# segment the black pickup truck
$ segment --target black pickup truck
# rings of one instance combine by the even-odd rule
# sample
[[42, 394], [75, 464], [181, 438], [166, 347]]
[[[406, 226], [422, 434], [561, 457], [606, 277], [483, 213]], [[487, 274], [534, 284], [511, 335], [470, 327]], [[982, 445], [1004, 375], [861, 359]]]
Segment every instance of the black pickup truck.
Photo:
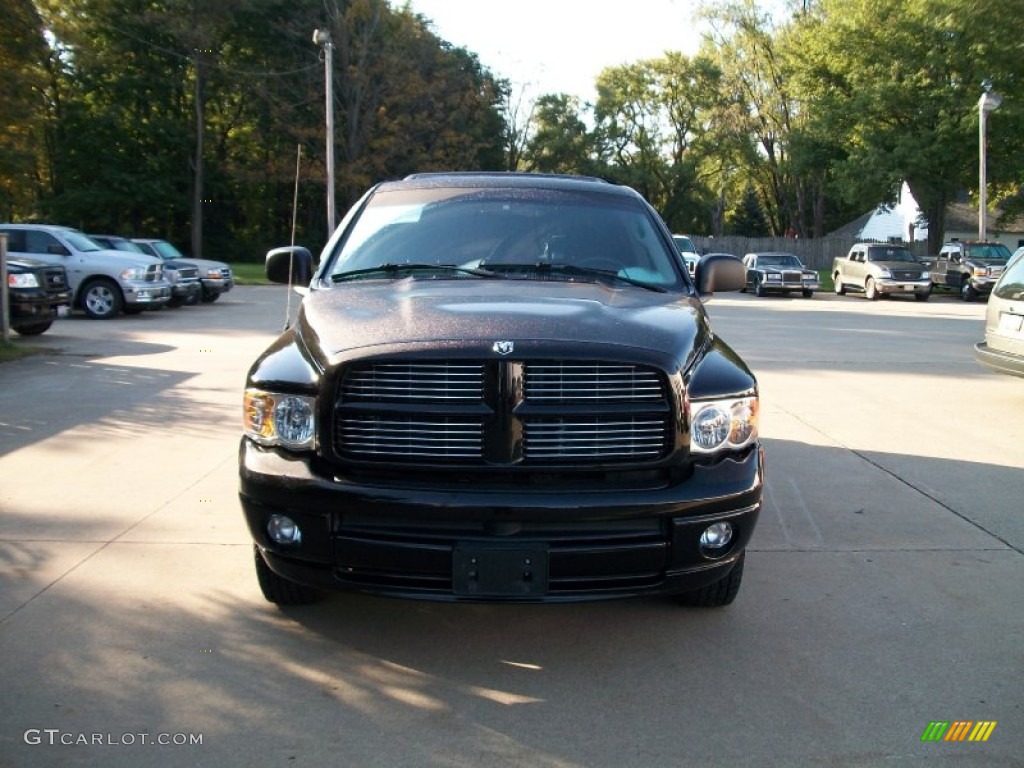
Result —
[[8, 259], [7, 264], [11, 327], [21, 335], [38, 335], [47, 331], [55, 319], [70, 314], [71, 295], [64, 267], [48, 264], [37, 260], [19, 257]]
[[538, 174], [422, 174], [375, 186], [356, 204], [327, 245], [314, 276], [309, 250], [277, 248], [268, 255], [268, 278], [308, 286], [297, 320], [251, 367], [244, 396], [244, 433], [240, 445], [240, 502], [254, 542], [255, 570], [265, 598], [277, 604], [310, 602], [323, 590], [336, 588], [420, 599], [553, 602], [671, 593], [685, 605], [720, 606], [731, 603], [739, 588], [746, 549], [761, 508], [763, 467], [758, 435], [758, 382], [739, 356], [712, 329], [702, 301], [715, 290], [740, 290], [745, 277], [742, 263], [732, 255], [705, 255], [690, 278], [666, 225], [638, 192], [600, 180]]

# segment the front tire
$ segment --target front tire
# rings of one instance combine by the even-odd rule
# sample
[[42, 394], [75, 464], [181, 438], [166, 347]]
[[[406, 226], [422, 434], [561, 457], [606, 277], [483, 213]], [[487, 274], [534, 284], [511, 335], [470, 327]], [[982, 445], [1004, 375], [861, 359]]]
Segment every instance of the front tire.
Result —
[[323, 596], [322, 592], [313, 588], [285, 579], [274, 572], [266, 563], [258, 547], [254, 545], [253, 549], [257, 579], [262, 593], [267, 601], [282, 606], [306, 605], [318, 602]]
[[123, 302], [119, 287], [112, 281], [104, 278], [99, 278], [91, 281], [83, 288], [80, 303], [86, 315], [92, 319], [110, 319], [116, 317], [121, 310]]
[[961, 278], [961, 283], [960, 296], [963, 301], [969, 302], [974, 300], [978, 297], [978, 293], [971, 284], [969, 275], [963, 275]]
[[930, 290], [919, 292], [915, 292], [914, 296], [917, 301], [921, 302], [925, 302], [929, 300], [931, 293], [931, 288]]
[[879, 295], [873, 278], [868, 277], [865, 284], [865, 295], [868, 300], [875, 301], [879, 298]]
[[220, 298], [220, 293], [216, 292], [210, 292], [204, 291], [202, 295], [201, 301], [204, 303], [212, 303], [216, 301]]
[[802, 296], [805, 298], [812, 298], [814, 293], [813, 290], [808, 289], [804, 289], [802, 292]]
[[52, 320], [13, 327], [14, 329], [19, 335], [26, 336], [34, 336], [42, 334], [48, 330], [52, 325]]
[[757, 279], [755, 283], [755, 287], [754, 292], [757, 297], [766, 297], [766, 291], [762, 279]]
[[674, 595], [673, 598], [678, 604], [693, 607], [719, 607], [731, 604], [737, 595], [741, 584], [745, 558], [745, 552], [743, 552], [730, 572], [723, 578], [699, 589]]
[[837, 295], [843, 295], [847, 292], [845, 286], [841, 280], [839, 272], [838, 272], [833, 276], [834, 288], [834, 293]]

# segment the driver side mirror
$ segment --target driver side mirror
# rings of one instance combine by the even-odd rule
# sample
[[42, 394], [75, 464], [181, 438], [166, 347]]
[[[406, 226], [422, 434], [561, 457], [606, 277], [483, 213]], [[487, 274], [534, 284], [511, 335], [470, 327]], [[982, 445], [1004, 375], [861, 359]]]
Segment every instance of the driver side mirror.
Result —
[[265, 269], [266, 275], [271, 282], [301, 286], [306, 286], [311, 280], [313, 272], [313, 262], [311, 253], [307, 248], [300, 246], [289, 246], [272, 249], [266, 255]]

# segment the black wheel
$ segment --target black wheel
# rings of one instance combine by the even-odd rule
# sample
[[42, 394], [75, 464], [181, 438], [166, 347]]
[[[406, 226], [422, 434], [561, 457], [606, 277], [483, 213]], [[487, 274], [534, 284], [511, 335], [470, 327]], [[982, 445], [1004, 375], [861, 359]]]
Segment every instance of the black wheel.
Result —
[[875, 301], [880, 297], [876, 288], [874, 278], [868, 277], [865, 283], [865, 295], [868, 300]]
[[212, 303], [216, 301], [220, 297], [220, 293], [214, 292], [208, 292], [204, 291], [201, 299], [203, 303]]
[[812, 298], [814, 293], [813, 290], [808, 289], [804, 289], [802, 292], [802, 296], [805, 298]]
[[840, 279], [838, 271], [833, 277], [834, 285], [834, 293], [837, 295], [844, 295], [846, 291], [845, 286]]
[[179, 296], [172, 296], [167, 303], [166, 306], [170, 308], [179, 308], [185, 304], [185, 299]]
[[91, 281], [82, 288], [80, 303], [87, 316], [93, 319], [110, 319], [117, 316], [123, 305], [123, 301], [119, 287], [113, 281], [103, 278], [98, 278]]
[[762, 280], [759, 278], [755, 280], [754, 292], [757, 297], [762, 297], [766, 296], [766, 291]]
[[47, 331], [52, 325], [52, 320], [13, 327], [14, 329], [19, 335], [26, 336], [32, 336], [39, 335]]
[[696, 607], [719, 607], [731, 604], [737, 595], [741, 585], [745, 556], [745, 552], [743, 552], [730, 572], [723, 578], [699, 589], [674, 595], [673, 599], [680, 605]]
[[283, 578], [269, 568], [258, 548], [254, 545], [253, 549], [258, 582], [263, 595], [267, 601], [281, 606], [298, 605], [308, 605], [318, 601], [324, 596], [321, 591]]
[[929, 290], [919, 292], [915, 292], [914, 296], [916, 301], [922, 302], [926, 302], [930, 297], [931, 293], [931, 289], [927, 289]]
[[970, 280], [970, 276], [965, 274], [961, 276], [961, 281], [960, 296], [963, 301], [972, 301], [977, 298], [978, 293], [971, 284]]

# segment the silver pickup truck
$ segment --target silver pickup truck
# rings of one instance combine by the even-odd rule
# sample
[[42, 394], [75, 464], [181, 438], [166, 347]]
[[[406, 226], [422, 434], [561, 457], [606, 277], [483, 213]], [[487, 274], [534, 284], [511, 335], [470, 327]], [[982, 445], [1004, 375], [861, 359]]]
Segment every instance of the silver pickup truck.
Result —
[[14, 256], [32, 258], [65, 268], [72, 293], [72, 306], [81, 308], [90, 318], [107, 319], [117, 316], [122, 310], [125, 314], [135, 314], [147, 309], [158, 309], [167, 304], [171, 295], [171, 286], [164, 277], [162, 261], [146, 254], [131, 254], [102, 248], [80, 231], [68, 227], [42, 224], [0, 224], [0, 231], [8, 235], [8, 251]]
[[897, 244], [875, 243], [858, 243], [852, 247], [846, 256], [834, 258], [832, 273], [835, 294], [841, 295], [850, 290], [862, 291], [869, 300], [876, 300], [880, 295], [911, 294], [919, 301], [927, 301], [931, 294], [932, 286], [931, 276], [925, 265], [918, 261], [907, 247]]

